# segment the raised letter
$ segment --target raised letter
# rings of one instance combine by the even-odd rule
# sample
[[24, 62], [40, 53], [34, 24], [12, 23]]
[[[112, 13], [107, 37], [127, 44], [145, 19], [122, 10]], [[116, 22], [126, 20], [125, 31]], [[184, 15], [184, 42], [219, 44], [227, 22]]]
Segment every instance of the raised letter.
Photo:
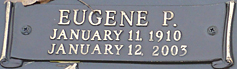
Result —
[[94, 40], [95, 37], [97, 37], [97, 40], [100, 41], [101, 40], [100, 35], [98, 30], [96, 30], [96, 31], [91, 39], [92, 40]]
[[88, 10], [83, 10], [83, 15], [82, 20], [79, 24], [79, 22], [77, 22], [77, 14], [79, 10], [80, 9], [74, 9], [74, 23], [77, 25], [82, 25], [84, 23], [85, 19], [85, 15], [87, 11]]
[[[59, 10], [60, 12], [60, 23], [59, 21], [58, 25], [69, 25], [70, 21], [70, 20], [68, 20], [68, 16], [68, 14], [69, 14], [71, 14], [70, 13], [70, 10]], [[65, 24], [63, 20], [64, 20], [65, 17], [68, 21], [67, 22]], [[63, 16], [64, 12], [69, 13], [67, 14], [67, 15], [64, 16], [64, 14]]]
[[[114, 18], [116, 18], [113, 16], [116, 15], [116, 11], [112, 10], [106, 10], [107, 15], [106, 18], [106, 23], [103, 25], [108, 26], [115, 26], [116, 24], [116, 22]], [[110, 25], [110, 20], [111, 18], [114, 22], [111, 24]], [[110, 16], [110, 14], [112, 14], [113, 12], [114, 15]]]
[[85, 32], [86, 30], [81, 30], [82, 32], [82, 38], [85, 42], [86, 41], [90, 38], [90, 31], [92, 30], [87, 30], [87, 34], [87, 38], [85, 38]]
[[54, 53], [54, 49], [56, 44], [52, 44], [51, 53], [48, 49], [48, 54], [50, 54], [50, 55]]
[[141, 20], [147, 21], [146, 20], [147, 17], [145, 16], [142, 17], [142, 13], [145, 13], [147, 16], [148, 12], [149, 11], [137, 11], [138, 13], [138, 24], [137, 22], [136, 26], [147, 26], [148, 25], [148, 21], [143, 24], [141, 22]]
[[90, 54], [94, 54], [95, 51], [98, 51], [98, 54], [102, 54], [100, 51], [99, 45], [97, 43], [92, 53]]
[[[168, 20], [169, 21], [173, 19], [174, 15], [175, 14], [171, 11], [163, 11], [164, 15], [164, 24], [163, 22], [162, 26], [167, 27], [168, 26], [167, 21]], [[168, 14], [166, 13], [170, 13], [170, 17], [168, 19]]]
[[108, 54], [109, 51], [110, 54], [114, 54], [111, 52], [112, 46], [111, 44], [105, 44], [105, 53], [103, 54]]
[[63, 43], [62, 45], [61, 43], [56, 53], [56, 55], [57, 53], [58, 55], [61, 50], [62, 54], [66, 54], [65, 51]]
[[62, 35], [66, 41], [67, 37], [66, 34], [63, 28], [60, 34], [57, 39], [61, 39]]
[[83, 52], [84, 48], [84, 46], [85, 44], [80, 44], [81, 46], [81, 54], [84, 55], [88, 54], [90, 44], [86, 44], [87, 45], [86, 52]]
[[77, 54], [78, 48], [78, 44], [76, 44], [76, 50], [73, 45], [74, 44], [69, 44], [70, 48], [69, 46], [70, 50], [69, 48], [69, 53], [67, 54], [72, 54], [71, 50], [72, 51], [73, 50], [75, 54]]
[[119, 45], [121, 46], [119, 48], [118, 45], [113, 45], [115, 46], [117, 51], [116, 55], [120, 55], [120, 51], [123, 47], [123, 45]]
[[133, 41], [132, 36], [133, 38], [132, 34], [133, 36], [133, 30], [130, 30], [128, 34], [129, 34], [128, 42], [129, 41]]
[[108, 37], [109, 40], [113, 40], [111, 37], [111, 31], [109, 30], [104, 30], [104, 39], [102, 40], [107, 40]]
[[116, 29], [115, 31], [114, 29], [115, 36], [116, 34], [116, 39], [114, 40], [119, 41], [120, 40], [120, 36], [123, 31], [124, 30], [120, 30], [119, 34]]
[[56, 38], [57, 29], [53, 29], [54, 33], [53, 36], [50, 36], [50, 39], [53, 40]]
[[130, 18], [130, 20], [124, 11], [121, 11], [121, 21], [120, 26], [122, 26], [123, 28], [124, 24], [123, 21], [124, 23], [124, 18], [123, 20], [124, 16], [127, 21], [130, 27], [131, 26], [132, 28], [133, 22], [132, 24], [133, 20], [133, 17], [134, 11], [130, 11], [130, 15], [131, 13]]
[[102, 17], [96, 17], [98, 21], [99, 22], [95, 23], [91, 20], [93, 20], [92, 15], [93, 17], [94, 12], [99, 12], [100, 16], [101, 14], [101, 10], [93, 10], [95, 11], [91, 11], [91, 13], [90, 13], [88, 18], [90, 23], [90, 24], [95, 26], [101, 24]]
[[81, 30], [77, 29], [77, 33], [75, 33], [75, 32], [72, 28], [71, 31], [71, 35], [69, 39], [72, 40], [73, 40], [73, 36], [72, 38], [73, 34], [76, 39], [77, 41], [79, 36], [79, 31]]

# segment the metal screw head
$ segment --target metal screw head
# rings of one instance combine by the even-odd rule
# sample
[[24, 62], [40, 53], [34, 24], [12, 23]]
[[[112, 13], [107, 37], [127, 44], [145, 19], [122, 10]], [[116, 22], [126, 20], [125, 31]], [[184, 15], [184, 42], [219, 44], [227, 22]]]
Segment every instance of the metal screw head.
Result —
[[21, 30], [21, 33], [24, 35], [29, 35], [30, 34], [32, 30], [31, 26], [27, 25], [25, 26], [23, 26]]
[[218, 30], [217, 30], [216, 26], [211, 26], [209, 27], [208, 27], [207, 32], [209, 35], [213, 35], [212, 36], [216, 34]]

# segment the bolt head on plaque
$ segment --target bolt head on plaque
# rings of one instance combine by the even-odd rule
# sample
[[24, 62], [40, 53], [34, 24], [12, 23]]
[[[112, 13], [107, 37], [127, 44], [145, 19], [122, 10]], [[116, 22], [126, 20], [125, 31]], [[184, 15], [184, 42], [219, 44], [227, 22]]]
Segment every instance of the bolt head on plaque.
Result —
[[210, 26], [209, 28], [208, 26], [207, 32], [208, 34], [213, 36], [217, 33], [217, 29], [216, 26]]
[[29, 35], [30, 34], [32, 30], [31, 26], [27, 25], [25, 26], [23, 26], [21, 30], [21, 33], [24, 35]]

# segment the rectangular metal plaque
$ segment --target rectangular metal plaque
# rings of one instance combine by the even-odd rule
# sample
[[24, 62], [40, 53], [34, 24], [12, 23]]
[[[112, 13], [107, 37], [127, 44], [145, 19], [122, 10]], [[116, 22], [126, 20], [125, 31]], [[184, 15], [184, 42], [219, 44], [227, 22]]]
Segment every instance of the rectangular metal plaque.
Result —
[[[225, 9], [218, 9], [221, 8], [225, 8], [224, 2], [223, 4], [196, 6], [161, 6], [157, 5], [145, 6], [118, 6], [114, 5], [108, 6], [93, 6], [94, 12], [85, 6], [81, 5], [40, 5], [25, 7], [16, 5], [14, 17], [14, 24], [12, 48], [11, 56], [16, 58], [36, 60], [89, 60], [122, 61], [202, 61], [211, 60], [222, 57], [222, 47], [223, 33], [225, 18]], [[24, 28], [22, 28], [29, 25], [32, 29], [31, 33], [23, 35], [22, 30], [29, 30]], [[212, 26], [214, 26], [216, 31], [214, 35], [208, 35], [208, 28]]]
[[[53, 62], [66, 61], [99, 62], [134, 63], [186, 63], [199, 62], [212, 63], [213, 68], [223, 68], [231, 66], [233, 63], [231, 47], [232, 43], [232, 22], [233, 20], [235, 1], [230, 1], [225, 3], [194, 5], [162, 5], [164, 4], [156, 5], [152, 2], [150, 5], [138, 4], [132, 4], [130, 5], [126, 3], [112, 4], [92, 4], [88, 5], [83, 2], [86, 5], [76, 3], [68, 4], [55, 3], [42, 5], [23, 6], [19, 3], [14, 4], [10, 2], [7, 2], [6, 7], [6, 19], [2, 52], [2, 55], [0, 59], [3, 67], [19, 67], [22, 61], [26, 60], [39, 61], [45, 60]], [[4, 64], [6, 60], [11, 64]]]

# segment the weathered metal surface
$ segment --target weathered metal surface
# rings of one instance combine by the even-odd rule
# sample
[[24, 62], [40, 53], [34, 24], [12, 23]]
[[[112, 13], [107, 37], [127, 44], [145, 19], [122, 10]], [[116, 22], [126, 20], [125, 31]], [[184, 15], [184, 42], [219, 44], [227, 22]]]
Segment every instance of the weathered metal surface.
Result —
[[[92, 8], [98, 9], [102, 10], [102, 16], [103, 18], [101, 26], [91, 26], [87, 20], [83, 25], [79, 26], [74, 25], [73, 20], [73, 9], [80, 9], [79, 16], [81, 11], [80, 7], [87, 10], [87, 17], [91, 10], [85, 6], [80, 4], [76, 4], [74, 1], [66, 2], [63, 4], [60, 2], [64, 2], [59, 0], [48, 4], [42, 5], [36, 5], [24, 7], [18, 3], [15, 6], [13, 38], [12, 46], [11, 51], [11, 57], [18, 58], [25, 60], [33, 60], [42, 61], [43, 64], [51, 64], [46, 61], [41, 60], [76, 60], [85, 61], [85, 64], [80, 63], [77, 65], [83, 65], [79, 69], [89, 66], [92, 68], [99, 68], [95, 66], [104, 66], [110, 69], [110, 66], [117, 65], [118, 67], [122, 66], [128, 68], [140, 69], [143, 65], [152, 68], [163, 67], [163, 64], [168, 64], [164, 68], [178, 68], [186, 67], [199, 68], [201, 65], [204, 68], [211, 68], [211, 62], [223, 58], [224, 49], [223, 42], [224, 27], [226, 11], [225, 2], [219, 1], [215, 2], [203, 3], [205, 2], [197, 3], [193, 1], [189, 3], [183, 3], [176, 2], [179, 4], [171, 3], [162, 3], [162, 1], [160, 5], [153, 5], [153, 3], [149, 1], [149, 5], [145, 5], [138, 3], [140, 5], [132, 4], [129, 5], [125, 3], [121, 4], [120, 6], [120, 2], [105, 4], [101, 3], [102, 5], [94, 3], [93, 1], [87, 3], [91, 4]], [[67, 34], [69, 34], [70, 29], [88, 29], [90, 26], [92, 31], [98, 30], [100, 31], [100, 35], [104, 35], [102, 31], [106, 29], [119, 29], [124, 30], [122, 35], [120, 41], [104, 41], [106, 42], [94, 40], [92, 44], [90, 41], [70, 40], [68, 36], [68, 40], [59, 39], [61, 40], [50, 40], [50, 37], [53, 33], [53, 29], [57, 28], [58, 30], [65, 29]], [[137, 27], [134, 25], [133, 27], [129, 27], [125, 20], [125, 27], [119, 27], [120, 19], [120, 11], [124, 10], [129, 16], [130, 11], [144, 10], [148, 11], [147, 20], [150, 24], [146, 27]], [[166, 35], [161, 42], [157, 43], [157, 39], [153, 42], [148, 41], [150, 37], [146, 35], [148, 35], [151, 30], [157, 31], [158, 30], [162, 30], [165, 36], [168, 30], [170, 30], [173, 32], [177, 29], [182, 32], [182, 36], [181, 40], [176, 42], [173, 38], [171, 41], [166, 41]], [[170, 49], [172, 45], [176, 45], [181, 48], [180, 45], [187, 45], [188, 53], [184, 56], [180, 56], [181, 49], [179, 49], [179, 56], [172, 56], [171, 52], [167, 56], [159, 52], [159, 56], [157, 57], [152, 56], [152, 52], [154, 52], [154, 47], [152, 50], [152, 47], [157, 45], [161, 48], [167, 45]], [[89, 50], [89, 54], [83, 55], [78, 52], [78, 54], [69, 54], [69, 43], [74, 44], [87, 43], [92, 45], [92, 51], [97, 42], [100, 46], [102, 54], [90, 54], [93, 52]], [[115, 18], [118, 24], [115, 28], [102, 26], [105, 22], [106, 16], [105, 10], [113, 10], [117, 11]], [[71, 21], [71, 25], [64, 26], [58, 25], [60, 14], [59, 9], [66, 9], [70, 10], [69, 18]], [[125, 48], [120, 51], [120, 55], [116, 55], [116, 50], [113, 46], [113, 55], [104, 54], [105, 49], [103, 44], [108, 43], [113, 44], [123, 44]], [[67, 55], [62, 55], [62, 54], [62, 50], [59, 55], [47, 53], [51, 48], [53, 43], [56, 43], [57, 47], [62, 43], [64, 44]], [[168, 21], [169, 27], [163, 27], [163, 11], [167, 9], [171, 9], [175, 14], [174, 19]], [[142, 48], [143, 56], [136, 55], [128, 56], [129, 48], [129, 44], [133, 44], [135, 49], [135, 44], [141, 44]], [[126, 39], [128, 39], [128, 32], [132, 29], [134, 33], [138, 30], [143, 33], [139, 35], [144, 39], [141, 42], [137, 41], [130, 42]], [[28, 35], [23, 35], [21, 32], [23, 26], [30, 25], [32, 28], [32, 32]], [[211, 26], [216, 26], [218, 31], [215, 35], [208, 35], [207, 29]], [[232, 46], [233, 54], [235, 54], [234, 46], [235, 44], [235, 23], [233, 23], [233, 29]], [[137, 64], [126, 64], [127, 62], [125, 61], [144, 61], [144, 63], [132, 62], [130, 63], [139, 63]], [[96, 63], [86, 63], [89, 62], [93, 62], [93, 60], [101, 60]], [[134, 22], [136, 22], [137, 15], [135, 12], [134, 17]], [[158, 64], [148, 63], [152, 61], [157, 61]], [[37, 10], [47, 10], [47, 13], [39, 11]], [[130, 7], [123, 8], [123, 4], [129, 6]], [[114, 63], [115, 60], [115, 64], [107, 64], [105, 62]], [[147, 27], [151, 28], [147, 32]], [[177, 24], [177, 27], [176, 27], [172, 24]], [[135, 41], [136, 36], [133, 34]], [[41, 64], [41, 63], [33, 62], [37, 64]], [[191, 62], [192, 66], [188, 66]], [[234, 64], [231, 68], [235, 68]], [[33, 13], [26, 13], [30, 11]], [[89, 65], [93, 65], [95, 67], [92, 67]], [[152, 11], [156, 9], [156, 12]], [[190, 30], [196, 30], [191, 32]], [[199, 30], [202, 33], [198, 33]], [[94, 35], [94, 32], [90, 33]], [[124, 60], [125, 62], [119, 62]], [[105, 63], [99, 63], [104, 61]], [[183, 64], [181, 65], [175, 65], [177, 64]], [[54, 65], [51, 67], [54, 68]], [[168, 6], [172, 4], [172, 6]], [[43, 26], [44, 28], [40, 27]], [[79, 50], [80, 52], [80, 45]]]
[[[101, 24], [97, 26], [92, 26], [87, 18], [84, 23], [85, 24], [79, 26], [74, 24], [73, 19], [74, 14], [73, 9], [84, 10], [79, 8], [86, 8], [88, 11], [86, 17], [89, 17], [90, 8], [89, 10], [86, 6], [70, 5], [38, 5], [26, 7], [16, 5], [14, 19], [14, 27], [14, 31], [11, 56], [16, 58], [38, 60], [95, 60], [128, 61], [202, 61], [218, 59], [222, 56], [222, 47], [223, 31], [225, 16], [225, 3], [216, 5], [198, 6], [137, 6], [123, 6], [95, 6], [95, 8], [102, 11], [101, 17], [103, 18]], [[121, 27], [119, 26], [120, 22], [120, 11], [124, 10], [129, 16], [129, 12], [133, 10], [135, 11], [148, 11], [146, 21], [143, 21], [143, 23], [149, 21], [148, 26], [142, 27], [138, 27], [136, 26], [138, 14], [134, 13], [133, 27], [130, 27], [125, 20], [124, 22], [125, 26]], [[118, 12], [115, 16], [117, 23], [115, 27], [108, 27], [104, 26], [106, 17], [106, 10], [114, 10]], [[179, 49], [177, 56], [172, 56], [169, 52], [167, 56], [162, 55], [161, 48], [166, 44], [170, 49], [172, 45], [177, 45]], [[72, 13], [69, 16], [70, 24], [63, 26], [58, 24], [60, 21], [60, 14], [59, 10], [68, 10]], [[174, 12], [175, 16], [172, 20], [167, 22], [170, 25], [167, 27], [162, 27], [164, 16], [163, 11], [167, 11], [165, 10], [170, 10]], [[104, 40], [104, 30], [112, 31], [112, 35], [115, 35], [112, 30], [117, 30], [118, 33], [121, 29], [123, 31], [120, 36], [119, 41], [116, 41], [116, 36], [110, 36], [114, 41], [110, 41], [107, 37], [107, 40]], [[29, 35], [22, 35], [19, 29], [21, 29], [24, 25], [28, 25], [32, 27], [32, 33]], [[215, 26], [219, 29], [217, 34], [213, 36], [208, 35], [206, 31], [209, 26]], [[83, 41], [82, 30], [86, 31], [91, 30], [90, 39], [87, 41]], [[81, 51], [81, 44], [90, 44], [89, 50], [87, 54], [83, 55]], [[77, 43], [79, 45], [78, 50], [76, 55], [72, 50], [72, 54], [69, 54], [69, 44], [72, 44], [75, 48]], [[180, 31], [182, 35], [180, 41], [175, 41], [173, 36], [175, 31]], [[74, 36], [71, 35], [71, 29], [76, 30], [81, 30], [78, 41]], [[163, 32], [163, 38], [158, 44], [158, 40], [155, 36], [155, 33], [159, 30]], [[105, 54], [106, 51], [105, 44], [111, 44], [112, 48], [111, 53]], [[120, 52], [120, 55], [116, 55], [117, 52], [115, 46], [116, 44], [123, 45], [123, 47]], [[135, 55], [135, 50], [139, 49], [135, 47], [136, 45], [141, 45], [141, 52], [144, 54]], [[159, 46], [160, 48], [157, 53], [161, 54], [157, 57], [151, 54], [156, 50], [153, 46]], [[185, 53], [181, 49], [181, 45], [187, 45], [187, 54], [184, 56], [179, 56]], [[95, 33], [98, 29], [101, 40], [97, 39], [92, 39]], [[142, 41], [136, 41], [136, 32], [139, 31]], [[132, 29], [133, 33], [133, 41], [129, 41], [129, 33]], [[150, 35], [149, 36], [150, 31], [154, 31], [153, 36], [154, 41], [149, 41]], [[64, 36], [60, 37], [60, 33], [64, 30], [66, 33], [66, 41]], [[166, 33], [170, 30], [171, 33], [170, 36], [171, 41], [167, 41], [168, 37]], [[99, 44], [101, 54], [95, 49], [95, 45]], [[53, 44], [56, 44], [54, 52], [50, 54]], [[54, 36], [54, 29], [57, 29], [57, 33], [54, 39], [49, 38]], [[65, 50], [65, 53], [59, 49], [62, 44]], [[176, 28], [172, 27], [173, 23], [178, 25]], [[132, 49], [132, 55], [129, 55], [129, 49]], [[47, 13], [39, 11], [37, 10], [47, 10]], [[83, 49], [86, 50], [86, 46], [85, 45]], [[93, 53], [94, 49], [96, 51], [94, 55]], [[96, 22], [96, 18], [94, 18], [94, 22]], [[132, 48], [128, 48], [132, 44]], [[26, 51], [22, 51], [22, 49], [26, 49]], [[78, 16], [79, 20], [81, 19], [80, 16]], [[60, 53], [57, 56], [57, 51]], [[68, 39], [72, 37], [73, 40]], [[221, 7], [224, 9], [219, 9]], [[67, 22], [69, 20], [64, 20]]]

